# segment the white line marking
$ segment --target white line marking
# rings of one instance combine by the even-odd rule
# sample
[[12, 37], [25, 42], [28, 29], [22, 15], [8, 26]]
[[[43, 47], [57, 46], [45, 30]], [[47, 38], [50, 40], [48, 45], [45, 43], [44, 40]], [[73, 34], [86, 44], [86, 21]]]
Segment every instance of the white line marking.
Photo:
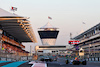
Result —
[[35, 62], [34, 64], [30, 67], [34, 67], [35, 66]]
[[45, 67], [47, 67], [47, 64], [45, 62]]

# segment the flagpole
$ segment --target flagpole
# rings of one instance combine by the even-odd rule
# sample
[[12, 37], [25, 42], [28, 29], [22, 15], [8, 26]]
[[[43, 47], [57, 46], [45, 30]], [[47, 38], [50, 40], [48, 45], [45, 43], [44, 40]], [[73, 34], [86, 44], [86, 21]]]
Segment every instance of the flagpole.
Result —
[[[48, 17], [48, 24], [50, 22]], [[49, 17], [49, 16], [48, 16]]]
[[83, 26], [82, 25], [83, 29], [83, 33], [85, 31], [85, 27], [83, 27], [87, 24], [84, 22], [82, 22]]
[[72, 33], [70, 33], [70, 40], [72, 40]]

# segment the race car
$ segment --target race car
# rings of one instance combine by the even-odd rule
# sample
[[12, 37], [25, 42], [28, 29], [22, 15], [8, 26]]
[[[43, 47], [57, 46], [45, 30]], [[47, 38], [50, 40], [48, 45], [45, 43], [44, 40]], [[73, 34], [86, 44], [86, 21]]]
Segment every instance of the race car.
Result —
[[80, 65], [78, 64], [86, 65], [86, 60], [82, 59], [84, 60], [75, 60], [73, 61], [73, 65]]

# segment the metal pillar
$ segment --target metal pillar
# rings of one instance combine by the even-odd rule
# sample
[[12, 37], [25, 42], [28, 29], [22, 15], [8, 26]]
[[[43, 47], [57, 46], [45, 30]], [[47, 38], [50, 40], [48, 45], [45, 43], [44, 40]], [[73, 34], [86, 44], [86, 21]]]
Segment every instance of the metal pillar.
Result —
[[2, 50], [2, 42], [3, 42], [1, 38], [1, 52]]
[[94, 48], [94, 57], [96, 57], [95, 52], [95, 45]]
[[90, 50], [91, 44], [89, 44], [89, 57], [90, 59], [90, 55], [91, 49]]

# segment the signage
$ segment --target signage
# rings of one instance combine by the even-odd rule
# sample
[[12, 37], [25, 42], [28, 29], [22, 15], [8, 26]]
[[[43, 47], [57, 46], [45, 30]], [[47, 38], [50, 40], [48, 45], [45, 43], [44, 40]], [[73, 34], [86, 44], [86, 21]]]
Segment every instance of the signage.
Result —
[[12, 59], [11, 58], [7, 58], [7, 61], [12, 61]]
[[1, 61], [6, 61], [6, 58], [1, 58]]
[[43, 50], [43, 53], [52, 53], [52, 51], [50, 50]]
[[91, 58], [89, 58], [89, 61], [91, 61]]
[[79, 44], [79, 41], [77, 40], [73, 40], [69, 41], [69, 44]]
[[27, 61], [27, 56], [22, 56], [21, 59], [21, 61]]
[[32, 60], [32, 56], [28, 56], [28, 60]]
[[92, 58], [92, 61], [94, 61], [94, 58]]
[[98, 61], [98, 58], [95, 58], [95, 61]]

